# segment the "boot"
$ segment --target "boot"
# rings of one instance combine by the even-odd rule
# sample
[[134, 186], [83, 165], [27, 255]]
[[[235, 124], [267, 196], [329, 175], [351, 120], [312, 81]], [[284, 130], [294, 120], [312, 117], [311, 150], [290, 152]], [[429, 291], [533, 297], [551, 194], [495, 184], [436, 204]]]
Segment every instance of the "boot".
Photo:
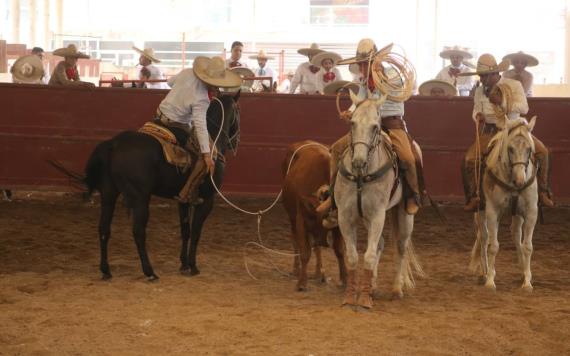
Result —
[[360, 293], [358, 299], [358, 305], [364, 308], [368, 309], [372, 308], [373, 304], [372, 297], [371, 292], [372, 294], [372, 287], [373, 271], [368, 269], [364, 269], [363, 274], [361, 281], [360, 288]]
[[464, 211], [467, 212], [477, 212], [479, 208], [480, 203], [480, 199], [477, 197], [471, 197], [463, 208]]
[[550, 169], [549, 160], [549, 153], [545, 154], [537, 154], [535, 155], [538, 166], [537, 179], [539, 190], [539, 200], [542, 205], [548, 207], [553, 207], [554, 205], [551, 192], [549, 188], [548, 179]]
[[539, 197], [539, 201], [543, 206], [550, 207], [554, 207], [555, 204], [549, 195], [548, 191], [542, 190], [541, 192], [540, 190], [538, 197]]
[[201, 183], [205, 175], [207, 174], [206, 165], [202, 157], [199, 157], [185, 184], [179, 194], [174, 199], [182, 203], [191, 203], [195, 205], [200, 205], [200, 199], [198, 196], [198, 187]]
[[415, 195], [412, 197], [407, 198], [406, 203], [406, 212], [410, 215], [414, 215], [419, 211], [419, 207], [417, 194], [413, 194]]
[[345, 291], [345, 296], [342, 305], [357, 305], [357, 269], [352, 270], [347, 270], [347, 281]]
[[463, 210], [467, 212], [475, 212], [479, 209], [480, 200], [477, 196], [476, 188], [474, 163], [462, 161], [461, 170], [463, 181], [464, 191], [466, 199], [466, 203]]

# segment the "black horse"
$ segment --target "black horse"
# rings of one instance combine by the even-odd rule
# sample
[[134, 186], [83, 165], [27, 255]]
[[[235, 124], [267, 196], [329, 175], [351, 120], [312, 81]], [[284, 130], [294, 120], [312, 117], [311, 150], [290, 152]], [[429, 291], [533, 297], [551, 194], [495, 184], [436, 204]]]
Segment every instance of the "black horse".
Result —
[[[99, 224], [100, 252], [100, 268], [103, 279], [110, 279], [111, 275], [107, 253], [107, 247], [111, 234], [111, 224], [118, 196], [122, 194], [128, 209], [132, 212], [133, 226], [133, 233], [144, 274], [150, 281], [158, 278], [154, 272], [146, 252], [146, 227], [149, 216], [149, 203], [152, 195], [168, 198], [177, 196], [190, 173], [182, 174], [179, 169], [167, 163], [164, 157], [161, 145], [157, 140], [146, 134], [130, 131], [125, 131], [112, 138], [97, 145], [86, 164], [85, 177], [69, 171], [57, 163], [51, 162], [56, 168], [87, 186], [89, 195], [96, 190], [101, 194], [101, 212]], [[182, 243], [180, 256], [181, 264], [180, 270], [182, 274], [195, 275], [200, 273], [196, 263], [197, 248], [204, 222], [212, 210], [215, 191], [208, 176], [199, 187], [199, 196], [203, 202], [194, 206], [190, 217], [190, 205], [178, 203]], [[223, 155], [228, 148], [236, 150], [239, 139], [240, 120], [238, 102], [240, 93], [233, 95], [223, 95], [219, 98], [223, 104], [224, 112], [223, 123], [221, 105], [216, 101], [212, 102], [207, 111], [207, 124], [210, 136], [215, 138], [221, 130], [216, 146], [220, 155], [215, 160], [215, 170], [213, 178], [217, 186], [221, 186], [225, 167]], [[179, 141], [184, 141], [182, 130], [171, 129]]]

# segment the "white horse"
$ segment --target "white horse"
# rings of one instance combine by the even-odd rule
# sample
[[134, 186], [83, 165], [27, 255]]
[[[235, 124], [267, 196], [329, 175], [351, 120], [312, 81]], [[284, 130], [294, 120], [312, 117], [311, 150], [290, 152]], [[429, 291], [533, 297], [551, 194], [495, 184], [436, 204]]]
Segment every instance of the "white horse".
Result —
[[[338, 223], [345, 241], [348, 276], [343, 305], [358, 306], [368, 309], [372, 307], [372, 294], [376, 286], [377, 268], [384, 246], [382, 234], [387, 210], [392, 208], [392, 236], [397, 245], [396, 275], [393, 284], [392, 290], [394, 297], [403, 298], [403, 287], [413, 288], [414, 284], [412, 265], [418, 273], [422, 273], [421, 268], [415, 257], [411, 239], [414, 217], [406, 213], [404, 199], [402, 199], [402, 186], [395, 169], [396, 161], [393, 151], [383, 143], [390, 138], [381, 131], [381, 120], [378, 110], [386, 98], [373, 99], [368, 92], [368, 98], [354, 95], [351, 91], [350, 97], [356, 107], [351, 120], [351, 144], [340, 161], [334, 191], [338, 212]], [[357, 223], [361, 218], [368, 232], [367, 247], [364, 257], [364, 273], [360, 278], [361, 286], [358, 296], [357, 270], [359, 257], [357, 250]], [[398, 187], [393, 191], [396, 183]]]
[[511, 209], [512, 216], [511, 233], [516, 247], [518, 260], [522, 273], [523, 280], [522, 289], [532, 291], [530, 262], [533, 249], [532, 239], [538, 211], [538, 195], [536, 177], [537, 167], [531, 158], [534, 153], [534, 142], [531, 135], [536, 120], [534, 117], [529, 123], [523, 118], [508, 120], [504, 129], [495, 136], [491, 142], [492, 148], [487, 160], [487, 166], [483, 179], [482, 186], [486, 203], [485, 210], [475, 214], [475, 222], [477, 227], [477, 238], [472, 250], [470, 267], [473, 272], [479, 272], [487, 288], [496, 289], [495, 280], [495, 259], [499, 249], [499, 244], [497, 235], [501, 216], [507, 209]]

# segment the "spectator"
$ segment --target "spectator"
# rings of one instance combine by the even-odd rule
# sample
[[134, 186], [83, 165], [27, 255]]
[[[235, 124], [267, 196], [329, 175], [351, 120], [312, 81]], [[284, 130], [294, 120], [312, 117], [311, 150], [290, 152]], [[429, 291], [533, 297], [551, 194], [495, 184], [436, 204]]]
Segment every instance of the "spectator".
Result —
[[340, 71], [335, 66], [337, 62], [341, 60], [341, 56], [336, 53], [332, 52], [321, 52], [312, 57], [310, 62], [312, 65], [320, 67], [320, 71], [318, 73], [318, 87], [317, 91], [322, 94], [324, 93], [324, 87], [328, 84], [333, 82], [343, 80]]
[[[145, 78], [148, 80], [160, 80], [165, 79], [164, 75], [161, 70], [157, 67], [152, 64], [155, 63], [160, 63], [161, 61], [155, 57], [154, 50], [151, 48], [146, 48], [142, 50], [134, 46], [133, 45], [133, 49], [140, 54], [139, 61], [140, 69], [137, 77], [142, 80], [141, 78]], [[171, 89], [166, 82], [153, 82], [151, 83], [141, 83], [144, 84], [137, 87], [145, 87], [151, 89]], [[150, 76], [145, 75], [149, 71]], [[144, 70], [145, 74], [140, 75]]]
[[43, 64], [39, 58], [35, 55], [26, 55], [18, 58], [11, 68], [12, 80], [15, 83], [39, 84], [43, 84], [42, 79], [44, 76], [44, 71]]
[[507, 71], [503, 73], [503, 77], [513, 79], [518, 81], [522, 84], [526, 97], [532, 97], [533, 75], [524, 68], [529, 67], [538, 65], [539, 63], [538, 59], [528, 54], [524, 53], [521, 51], [517, 53], [512, 53], [507, 55], [502, 59], [509, 59], [514, 68]]
[[89, 56], [77, 50], [76, 46], [71, 43], [68, 47], [56, 49], [53, 53], [54, 55], [64, 57], [64, 60], [59, 62], [56, 66], [49, 81], [49, 85], [71, 86], [95, 87], [93, 83], [81, 81], [77, 67], [77, 61], [81, 58], [90, 58]]
[[457, 90], [454, 86], [449, 83], [445, 81], [437, 80], [430, 80], [423, 83], [419, 86], [419, 96], [429, 96], [446, 97], [457, 96], [458, 94]]
[[239, 67], [243, 67], [248, 68], [247, 64], [240, 61], [242, 56], [243, 47], [244, 47], [242, 42], [238, 41], [234, 41], [231, 46], [231, 54], [229, 59], [226, 59], [226, 67], [232, 69], [230, 68]]
[[258, 54], [250, 57], [249, 58], [257, 60], [259, 67], [255, 71], [255, 76], [260, 77], [273, 77], [273, 88], [270, 87], [271, 85], [269, 80], [265, 80], [261, 81], [258, 80], [254, 82], [253, 87], [253, 91], [273, 91], [277, 84], [276, 81], [276, 74], [272, 68], [267, 66], [267, 60], [274, 60], [274, 57], [268, 56], [264, 50], [260, 50]]
[[469, 72], [470, 70], [463, 62], [464, 60], [472, 58], [472, 54], [467, 50], [458, 46], [452, 47], [444, 47], [444, 50], [440, 53], [440, 57], [451, 61], [451, 64], [443, 68], [437, 75], [435, 79], [445, 81], [456, 87], [461, 96], [469, 96], [470, 92], [474, 85], [474, 80], [472, 77], [464, 76], [459, 76], [459, 74]]

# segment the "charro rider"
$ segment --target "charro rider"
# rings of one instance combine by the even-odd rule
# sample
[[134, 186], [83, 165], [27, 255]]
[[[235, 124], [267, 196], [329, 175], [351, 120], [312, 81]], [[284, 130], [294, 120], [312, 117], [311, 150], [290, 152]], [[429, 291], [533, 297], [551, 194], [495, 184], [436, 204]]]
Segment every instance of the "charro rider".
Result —
[[[399, 160], [407, 186], [406, 210], [408, 214], [416, 214], [419, 208], [420, 191], [415, 156], [412, 150], [411, 139], [407, 131], [405, 122], [403, 118], [404, 112], [404, 103], [387, 98], [379, 110], [382, 123], [382, 129], [387, 131]], [[368, 69], [369, 65], [378, 51], [374, 41], [370, 39], [362, 39], [358, 45], [355, 57], [340, 61], [338, 65], [357, 63], [360, 69], [362, 90], [366, 88], [378, 97], [382, 93], [375, 87], [372, 71]], [[338, 168], [338, 162], [344, 152], [350, 144], [350, 137], [348, 133], [331, 146], [331, 182], [334, 182]], [[322, 222], [328, 227], [336, 226], [336, 211], [332, 210], [334, 200], [329, 196], [317, 209], [320, 214], [330, 210], [329, 216]], [[356, 108], [352, 107], [348, 111], [341, 112], [341, 119], [348, 121]]]
[[444, 50], [440, 53], [440, 57], [444, 59], [449, 59], [451, 63], [440, 71], [437, 75], [435, 79], [445, 81], [456, 87], [460, 96], [469, 96], [469, 94], [474, 85], [474, 81], [472, 77], [468, 76], [459, 76], [459, 74], [469, 72], [469, 68], [463, 63], [464, 60], [472, 58], [472, 54], [467, 50], [458, 46], [452, 47], [444, 47]]
[[[506, 70], [509, 66], [509, 60], [503, 60], [499, 65], [491, 54], [484, 54], [479, 57], [475, 73], [463, 73], [463, 75], [479, 75], [482, 86], [478, 87], [475, 92], [472, 118], [481, 125], [479, 139], [479, 152], [485, 156], [489, 142], [498, 130], [496, 125], [498, 116], [505, 116], [509, 119], [515, 119], [527, 113], [529, 108], [524, 90], [520, 82], [500, 76], [500, 73]], [[467, 211], [476, 211], [479, 206], [476, 177], [477, 149], [475, 142], [467, 151], [462, 168], [462, 172], [467, 203], [464, 208]], [[546, 206], [553, 206], [548, 181], [549, 161], [548, 150], [540, 140], [533, 136], [535, 147], [535, 158], [538, 164], [537, 180], [539, 191], [539, 201]], [[508, 92], [504, 96], [502, 92]]]
[[196, 197], [197, 187], [208, 172], [212, 175], [214, 168], [214, 163], [210, 155], [210, 142], [207, 129], [206, 114], [211, 98], [217, 94], [219, 88], [231, 88], [240, 86], [242, 79], [235, 73], [225, 68], [224, 60], [219, 57], [210, 58], [204, 57], [198, 57], [194, 60], [193, 68], [183, 70], [174, 77], [170, 78], [168, 83], [172, 88], [160, 105], [157, 111], [158, 121], [167, 126], [182, 129], [186, 134], [186, 149], [198, 158], [196, 164], [183, 188], [176, 199], [182, 202], [193, 202]]

